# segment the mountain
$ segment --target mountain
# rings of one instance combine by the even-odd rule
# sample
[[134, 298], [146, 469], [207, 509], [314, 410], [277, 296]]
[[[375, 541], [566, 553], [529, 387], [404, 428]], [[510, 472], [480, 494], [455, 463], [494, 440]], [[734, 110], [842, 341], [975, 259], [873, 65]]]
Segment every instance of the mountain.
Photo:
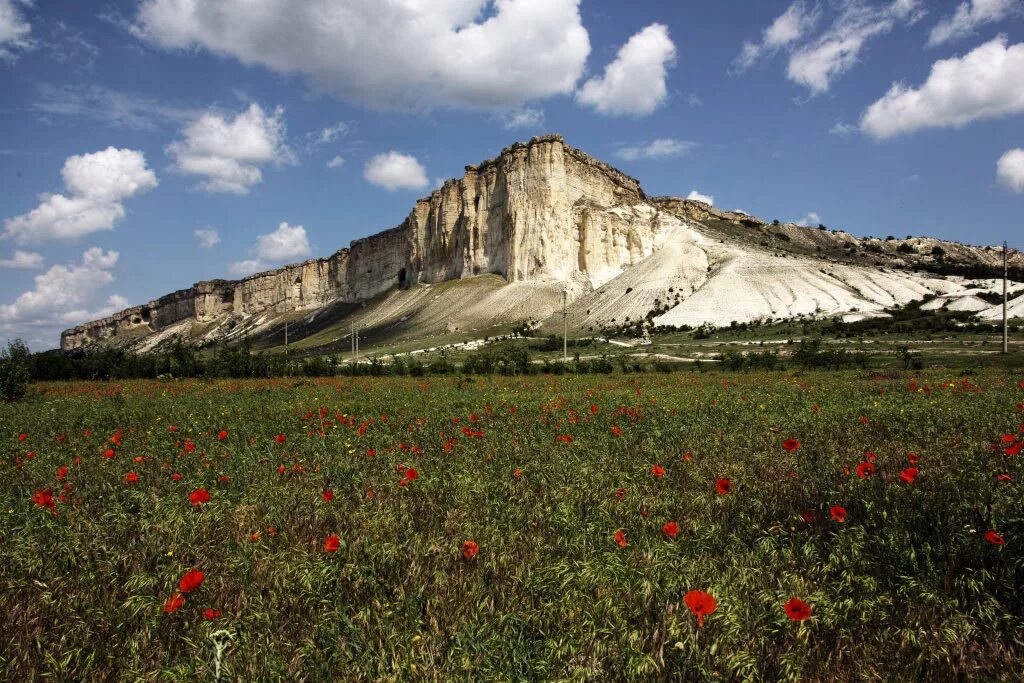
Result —
[[[269, 347], [281, 342], [285, 320], [292, 323], [290, 342], [325, 352], [347, 348], [349, 328], [357, 324], [368, 336], [395, 341], [493, 334], [527, 320], [542, 322], [557, 312], [560, 323], [563, 291], [568, 301], [568, 323], [575, 329], [592, 329], [647, 318], [657, 325], [693, 326], [808, 316], [867, 317], [923, 297], [949, 307], [965, 306], [985, 317], [996, 313], [984, 296], [995, 288], [1002, 261], [1001, 250], [924, 238], [860, 239], [846, 232], [767, 222], [744, 213], [719, 210], [701, 202], [645, 195], [638, 181], [566, 144], [560, 135], [548, 135], [510, 146], [419, 201], [402, 225], [354, 242], [333, 255], [234, 280], [207, 281], [62, 332], [61, 347], [67, 351], [112, 344], [150, 351], [176, 336], [206, 345], [247, 339]], [[1024, 255], [1011, 253], [1013, 273], [1024, 272]]]

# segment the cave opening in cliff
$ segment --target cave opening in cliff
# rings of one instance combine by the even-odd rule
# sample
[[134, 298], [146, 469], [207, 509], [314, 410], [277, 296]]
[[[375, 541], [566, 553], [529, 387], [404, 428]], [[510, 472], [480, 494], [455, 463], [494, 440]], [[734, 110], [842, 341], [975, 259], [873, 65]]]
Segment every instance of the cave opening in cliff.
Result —
[[401, 268], [398, 273], [398, 279], [399, 287], [406, 288], [410, 285], [407, 281], [407, 272], [406, 268]]

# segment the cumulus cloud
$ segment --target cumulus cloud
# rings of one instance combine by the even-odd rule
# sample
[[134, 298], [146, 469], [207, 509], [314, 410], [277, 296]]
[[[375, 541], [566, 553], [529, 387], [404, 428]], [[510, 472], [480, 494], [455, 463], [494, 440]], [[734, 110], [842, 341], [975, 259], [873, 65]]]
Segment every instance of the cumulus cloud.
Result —
[[62, 175], [68, 194], [40, 194], [40, 205], [28, 213], [5, 220], [3, 237], [13, 239], [20, 244], [37, 243], [55, 239], [68, 239], [80, 237], [96, 231], [111, 230], [126, 214], [123, 201], [137, 194], [146, 192], [158, 184], [154, 172], [146, 167], [145, 155], [139, 151], [110, 147], [100, 152], [69, 157], [62, 168]]
[[254, 103], [231, 119], [212, 112], [205, 113], [187, 126], [182, 132], [184, 139], [173, 141], [165, 150], [174, 160], [173, 169], [179, 173], [206, 177], [198, 186], [203, 190], [214, 193], [248, 194], [250, 187], [262, 181], [261, 165], [294, 163], [294, 155], [285, 142], [286, 133], [283, 108], [277, 107], [270, 115]]
[[544, 111], [538, 108], [528, 107], [524, 107], [504, 113], [501, 118], [506, 129], [527, 128], [538, 128], [544, 125], [545, 118]]
[[216, 230], [208, 228], [194, 230], [194, 233], [198, 240], [201, 247], [205, 249], [211, 249], [221, 242], [221, 238], [219, 234]]
[[306, 257], [312, 252], [304, 226], [291, 226], [286, 222], [281, 222], [275, 231], [259, 236], [249, 253], [253, 258], [233, 263], [229, 267], [231, 273], [239, 278], [286, 263]]
[[686, 198], [688, 200], [701, 202], [709, 205], [710, 206], [714, 206], [714, 197], [709, 195], [702, 194], [695, 190], [692, 190]]
[[859, 61], [861, 52], [870, 40], [893, 30], [897, 22], [913, 23], [921, 16], [920, 0], [896, 0], [891, 4], [879, 6], [865, 4], [860, 0], [844, 0], [839, 14], [829, 30], [817, 39], [793, 52], [790, 58], [787, 70], [787, 78], [809, 88], [813, 94], [819, 94], [827, 91], [834, 80], [848, 71]]
[[326, 163], [327, 167], [331, 169], [335, 169], [339, 168], [343, 165], [345, 161], [343, 157], [339, 155], [336, 155]]
[[127, 305], [125, 298], [116, 295], [109, 297], [103, 306], [93, 309], [95, 294], [114, 280], [111, 270], [117, 265], [119, 253], [94, 247], [84, 252], [81, 263], [55, 266], [34, 277], [35, 287], [17, 297], [13, 303], [0, 305], [0, 329], [9, 335], [24, 336], [35, 335], [39, 339], [46, 339], [52, 344], [61, 327], [107, 316]]
[[997, 177], [1000, 183], [1012, 190], [1016, 192], [1024, 193], [1024, 149], [1018, 148], [1006, 152], [999, 160], [997, 164]]
[[30, 5], [32, 0], [0, 0], [0, 60], [14, 60], [16, 56], [16, 51], [30, 49], [34, 42], [30, 39], [31, 25], [25, 18], [21, 10], [22, 6]]
[[13, 257], [9, 259], [4, 259], [0, 260], [0, 267], [23, 269], [35, 269], [42, 268], [44, 261], [42, 255], [38, 253], [19, 250], [15, 250]]
[[415, 157], [394, 151], [377, 155], [370, 159], [364, 167], [364, 177], [368, 182], [391, 191], [402, 189], [423, 189], [429, 186], [429, 181], [424, 167]]
[[647, 143], [636, 145], [628, 145], [621, 147], [616, 151], [616, 155], [623, 160], [632, 161], [643, 159], [652, 159], [676, 157], [685, 155], [694, 147], [696, 143], [670, 138], [660, 138]]
[[675, 63], [676, 49], [665, 25], [655, 23], [634, 34], [619, 51], [615, 60], [606, 67], [604, 73], [585, 82], [575, 96], [580, 103], [594, 107], [599, 113], [612, 116], [642, 116], [650, 114], [664, 102], [667, 96], [667, 69]]
[[979, 26], [1000, 21], [1012, 13], [1021, 11], [1018, 0], [968, 0], [960, 4], [954, 14], [946, 17], [933, 27], [928, 40], [928, 46], [936, 46], [965, 37], [973, 33]]
[[256, 5], [249, 0], [223, 0], [213, 3], [190, 0], [143, 0], [134, 18], [135, 34], [162, 48], [184, 50], [198, 48], [284, 73], [300, 73], [316, 87], [350, 101], [378, 108], [428, 108], [438, 106], [503, 108], [573, 91], [582, 73], [590, 50], [589, 36], [581, 21], [578, 0], [448, 0], [384, 3], [377, 0], [305, 0], [265, 0]]
[[901, 83], [894, 83], [886, 95], [871, 105], [863, 115], [860, 125], [862, 131], [878, 139], [883, 139], [926, 128], [963, 126], [974, 121], [1024, 113], [1024, 43], [1008, 46], [1006, 36], [1000, 36], [961, 57], [955, 57], [935, 62], [926, 83], [916, 88], [909, 88]]
[[816, 5], [809, 7], [805, 0], [798, 0], [791, 4], [783, 14], [779, 16], [764, 30], [760, 42], [745, 42], [740, 53], [734, 61], [734, 68], [738, 71], [746, 70], [763, 56], [772, 54], [779, 49], [797, 42], [813, 29], [820, 16], [820, 8]]
[[795, 222], [796, 225], [803, 227], [816, 227], [822, 223], [822, 218], [818, 213], [811, 211], [805, 217]]

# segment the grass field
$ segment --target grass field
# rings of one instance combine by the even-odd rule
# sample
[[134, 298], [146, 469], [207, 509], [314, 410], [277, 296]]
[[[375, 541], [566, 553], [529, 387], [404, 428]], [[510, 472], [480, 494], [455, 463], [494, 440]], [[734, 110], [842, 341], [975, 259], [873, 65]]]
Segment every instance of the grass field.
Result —
[[1019, 680], [1024, 673], [1024, 454], [1024, 374], [989, 369], [971, 376], [933, 369], [917, 373], [695, 373], [554, 377], [125, 382], [36, 385], [30, 399], [0, 407], [0, 678], [7, 680], [296, 680]]

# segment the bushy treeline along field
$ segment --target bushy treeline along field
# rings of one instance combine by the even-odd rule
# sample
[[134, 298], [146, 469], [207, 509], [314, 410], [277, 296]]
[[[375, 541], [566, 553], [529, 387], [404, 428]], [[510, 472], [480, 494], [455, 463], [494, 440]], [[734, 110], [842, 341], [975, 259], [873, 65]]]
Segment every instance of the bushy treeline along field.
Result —
[[1020, 680], [1024, 663], [1024, 454], [1024, 376], [991, 371], [967, 377], [941, 370], [909, 374], [723, 373], [586, 377], [424, 378], [42, 384], [23, 402], [0, 405], [0, 515], [0, 678], [72, 680], [682, 680], [731, 679]]

